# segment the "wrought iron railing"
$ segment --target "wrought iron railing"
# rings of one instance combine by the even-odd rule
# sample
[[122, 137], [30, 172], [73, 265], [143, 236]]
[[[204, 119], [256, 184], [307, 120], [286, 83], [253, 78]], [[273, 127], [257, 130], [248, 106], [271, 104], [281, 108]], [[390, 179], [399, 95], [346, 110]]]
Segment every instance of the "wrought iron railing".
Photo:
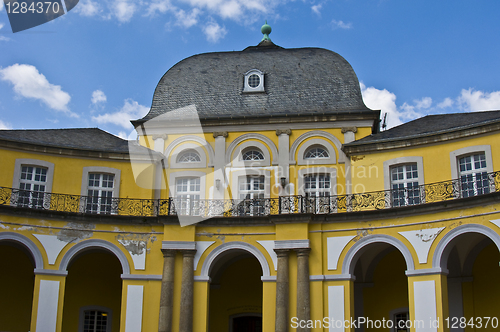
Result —
[[246, 199], [212, 199], [190, 200], [174, 198], [162, 199], [104, 198], [97, 197], [30, 191], [4, 187], [0, 187], [0, 205], [54, 211], [85, 214], [102, 214], [126, 216], [160, 216], [177, 215], [177, 210], [182, 211], [182, 215], [194, 215], [204, 217], [262, 216], [284, 214], [299, 214], [303, 213], [322, 214], [340, 213], [377, 210], [417, 205], [481, 195], [500, 191], [500, 171], [489, 173], [476, 173], [473, 178], [463, 177], [459, 179], [421, 185], [410, 189], [406, 188], [346, 195], [316, 197], [295, 195], [272, 198]]

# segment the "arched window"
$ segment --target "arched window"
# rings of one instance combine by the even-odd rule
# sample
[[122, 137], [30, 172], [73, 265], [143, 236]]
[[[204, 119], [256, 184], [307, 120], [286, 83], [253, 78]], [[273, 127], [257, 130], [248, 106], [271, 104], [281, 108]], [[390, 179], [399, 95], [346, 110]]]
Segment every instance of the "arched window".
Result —
[[254, 147], [251, 147], [251, 148], [244, 150], [241, 157], [243, 161], [260, 161], [264, 160], [264, 156], [262, 152], [258, 149]]
[[306, 150], [304, 154], [304, 159], [325, 159], [330, 157], [329, 153], [328, 152], [324, 147], [319, 145], [315, 145]]
[[194, 150], [188, 150], [184, 152], [178, 157], [177, 163], [194, 163], [201, 162], [201, 159], [199, 154]]

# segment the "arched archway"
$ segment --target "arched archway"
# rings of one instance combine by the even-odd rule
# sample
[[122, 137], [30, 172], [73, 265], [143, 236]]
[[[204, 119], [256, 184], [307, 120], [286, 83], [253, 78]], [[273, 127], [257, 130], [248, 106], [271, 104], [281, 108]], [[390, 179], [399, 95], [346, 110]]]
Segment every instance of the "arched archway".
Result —
[[[409, 320], [409, 304], [408, 281], [405, 271], [414, 271], [414, 261], [410, 251], [400, 240], [387, 235], [369, 235], [359, 240], [351, 247], [347, 253], [342, 266], [343, 274], [354, 276], [354, 314], [357, 319], [361, 317], [375, 321], [391, 321], [395, 323], [400, 320]], [[354, 331], [359, 332], [376, 331], [378, 328], [360, 324]]]
[[36, 245], [27, 238], [21, 235], [13, 233], [1, 233], [0, 238], [0, 309], [3, 319], [0, 319], [0, 331], [30, 331], [34, 286], [34, 272], [35, 268], [43, 268], [43, 262], [41, 254]]
[[125, 254], [113, 244], [102, 240], [87, 240], [77, 244], [67, 251], [61, 262], [60, 270], [67, 270], [68, 274], [66, 278], [62, 332], [80, 331], [84, 324], [93, 324], [100, 327], [99, 331], [114, 332], [120, 331], [120, 321], [122, 286], [121, 274], [130, 274], [130, 268]]
[[262, 331], [263, 285], [261, 278], [269, 275], [269, 267], [263, 254], [250, 244], [242, 242], [230, 242], [215, 248], [208, 256], [202, 268], [202, 275], [206, 274], [211, 279], [209, 299], [209, 330], [214, 331], [249, 332], [258, 332]]
[[[498, 300], [500, 296], [500, 287], [497, 282], [500, 278], [500, 270], [498, 264], [500, 260], [500, 236], [492, 229], [482, 225], [474, 224], [460, 226], [445, 234], [436, 247], [433, 259], [433, 268], [439, 268], [447, 274], [449, 316], [451, 320], [457, 320], [464, 316], [468, 322], [471, 317], [496, 317], [496, 313], [500, 310], [500, 304]], [[459, 327], [451, 331], [465, 331]]]

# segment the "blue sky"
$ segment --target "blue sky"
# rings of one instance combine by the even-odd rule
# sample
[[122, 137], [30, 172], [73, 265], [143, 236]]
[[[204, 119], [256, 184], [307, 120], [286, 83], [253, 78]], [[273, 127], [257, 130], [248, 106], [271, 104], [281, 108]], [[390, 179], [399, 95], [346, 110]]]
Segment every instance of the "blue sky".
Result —
[[12, 34], [3, 2], [0, 12], [0, 128], [15, 129], [98, 127], [125, 138], [133, 130], [128, 120], [140, 118], [148, 111], [156, 85], [165, 72], [177, 62], [191, 55], [208, 52], [241, 50], [261, 40], [260, 28], [266, 19], [272, 27], [271, 40], [284, 48], [307, 47], [322, 47], [339, 53], [352, 65], [360, 81], [366, 106], [387, 112], [390, 127], [427, 114], [500, 109], [500, 25], [498, 19], [500, 4], [498, 0], [455, 1], [348, 0], [81, 0], [75, 9], [54, 21], [22, 32]]

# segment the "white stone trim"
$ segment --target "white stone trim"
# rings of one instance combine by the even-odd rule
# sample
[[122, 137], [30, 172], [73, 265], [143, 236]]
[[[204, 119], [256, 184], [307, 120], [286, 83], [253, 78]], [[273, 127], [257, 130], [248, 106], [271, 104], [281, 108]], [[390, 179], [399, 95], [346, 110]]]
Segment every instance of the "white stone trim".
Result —
[[290, 164], [296, 164], [295, 156], [298, 148], [301, 143], [309, 138], [317, 136], [325, 139], [330, 141], [336, 148], [338, 152], [338, 163], [344, 163], [347, 159], [345, 153], [341, 150], [342, 144], [338, 138], [331, 134], [327, 132], [318, 130], [313, 130], [303, 134], [296, 139], [292, 144], [290, 150], [290, 161], [289, 159]]
[[40, 242], [44, 249], [47, 255], [49, 265], [54, 265], [60, 252], [61, 252], [68, 243], [63, 241], [59, 240], [57, 235], [53, 235], [33, 234], [33, 236], [37, 238]]
[[23, 235], [17, 233], [9, 232], [0, 232], [0, 242], [5, 241], [10, 241], [19, 243], [23, 245], [30, 252], [35, 263], [35, 270], [44, 270], [44, 263], [42, 254], [38, 247], [30, 239]]
[[449, 245], [455, 238], [463, 234], [470, 233], [478, 233], [483, 235], [487, 237], [493, 241], [500, 251], [500, 235], [492, 229], [483, 225], [477, 224], [466, 224], [457, 227], [446, 233], [443, 237], [438, 243], [434, 251], [433, 259], [432, 264], [433, 268], [440, 268], [444, 270], [447, 268], [447, 263], [450, 251], [452, 246]]
[[162, 241], [162, 250], [196, 250], [196, 242], [194, 241]]
[[156, 281], [161, 281], [162, 279], [162, 275], [156, 275], [136, 274], [121, 274], [121, 279], [124, 280], [137, 280]]
[[450, 155], [451, 179], [458, 179], [459, 170], [458, 169], [458, 159], [463, 156], [470, 155], [477, 153], [484, 152], [486, 160], [486, 168], [488, 173], [493, 172], [494, 169], [493, 166], [491, 149], [491, 145], [478, 145], [466, 147], [452, 151]]
[[[197, 144], [190, 142], [182, 144], [178, 144], [171, 152], [170, 155], [165, 156], [169, 162], [170, 168], [174, 169], [177, 168], [207, 168], [207, 155], [203, 147]], [[200, 162], [183, 163], [179, 163], [177, 160], [182, 154], [189, 150], [193, 150], [198, 154], [200, 158]]]
[[289, 250], [298, 249], [309, 249], [310, 247], [310, 240], [308, 239], [304, 239], [302, 240], [277, 240], [276, 239], [274, 248], [277, 249], [291, 249]]
[[405, 271], [405, 275], [408, 276], [420, 276], [431, 275], [442, 274], [446, 275], [448, 274], [448, 270], [447, 269], [437, 268], [430, 268], [426, 269], [421, 269], [410, 271]]
[[272, 276], [262, 276], [261, 279], [262, 282], [276, 282], [277, 278], [278, 277], [274, 275]]
[[340, 258], [341, 254], [348, 244], [355, 236], [342, 236], [338, 237], [327, 237], [327, 262], [328, 270], [337, 270], [338, 262]]
[[63, 276], [67, 276], [69, 272], [65, 271], [56, 270], [42, 269], [34, 269], [34, 274], [37, 275], [46, 275]]
[[114, 183], [112, 193], [112, 198], [117, 198], [119, 197], [121, 178], [121, 170], [119, 169], [107, 167], [97, 166], [90, 166], [86, 167], [83, 167], [82, 178], [81, 192], [81, 196], [88, 196], [88, 177], [89, 173], [99, 173], [114, 174]]
[[[118, 239], [117, 241], [128, 251], [132, 259], [135, 270], [145, 270], [146, 258], [147, 245], [147, 241], [135, 240]], [[130, 244], [137, 248], [141, 248], [140, 253], [137, 253], [137, 250], [131, 250], [127, 248]]]
[[[271, 165], [271, 155], [268, 148], [265, 145], [258, 141], [253, 140], [251, 141], [244, 141], [239, 145], [231, 152], [232, 154], [230, 157], [232, 161], [232, 167], [253, 167], [258, 166], [262, 167]], [[251, 148], [253, 147], [257, 150], [261, 151], [264, 157], [264, 160], [258, 161], [246, 161], [242, 160], [242, 152], [247, 149]]]
[[407, 239], [416, 251], [418, 258], [420, 264], [426, 264], [428, 257], [430, 249], [436, 238], [445, 227], [440, 228], [423, 229], [412, 231], [400, 232], [398, 233]]
[[59, 268], [60, 271], [67, 271], [68, 266], [72, 259], [78, 254], [84, 251], [96, 248], [104, 249], [114, 254], [119, 261], [122, 267], [122, 274], [130, 274], [130, 268], [129, 263], [125, 254], [115, 245], [107, 241], [99, 239], [92, 239], [90, 240], [86, 240], [76, 244], [67, 251], [64, 255], [61, 261]]
[[[248, 71], [247, 71], [244, 76], [243, 93], [264, 92], [265, 92], [265, 84], [264, 78], [265, 76], [263, 72], [257, 69], [252, 69]], [[260, 81], [258, 86], [254, 88], [255, 87], [251, 87], [248, 83], [248, 78], [253, 74], [257, 75], [259, 77]]]
[[[172, 151], [179, 145], [186, 142], [194, 142], [199, 143], [203, 147], [204, 147], [208, 156], [208, 163], [207, 167], [213, 167], [214, 157], [215, 153], [213, 147], [202, 137], [194, 135], [183, 135], [177, 138], [170, 143], [165, 150], [163, 154], [168, 158], [172, 155]], [[168, 164], [165, 166], [168, 167]]]
[[196, 252], [194, 258], [194, 270], [197, 270], [198, 265], [202, 255], [215, 241], [197, 241], [195, 242]]
[[242, 135], [238, 137], [230, 143], [226, 151], [226, 165], [230, 165], [232, 161], [231, 159], [233, 155], [234, 150], [244, 141], [248, 140], [252, 142], [259, 141], [263, 142], [270, 149], [272, 156], [271, 165], [278, 165], [278, 150], [275, 144], [271, 139], [264, 135], [257, 133], [248, 133]]
[[[345, 321], [345, 306], [344, 301], [345, 297], [344, 292], [344, 288], [343, 284], [338, 286], [328, 286], [328, 317], [333, 324], [330, 323], [329, 332], [344, 332], [345, 330], [344, 319]], [[337, 327], [335, 323], [338, 321], [342, 322], [341, 326]]]
[[264, 176], [264, 198], [270, 198], [271, 186], [271, 171], [266, 169], [258, 168], [246, 168], [242, 170], [233, 170], [231, 173], [231, 184], [233, 199], [235, 200], [239, 200], [239, 182], [241, 177], [252, 176]]
[[351, 274], [335, 274], [333, 275], [325, 275], [324, 278], [325, 281], [339, 281], [352, 280], [352, 281], [356, 280], [356, 279], [355, 275]]
[[170, 197], [175, 198], [176, 194], [176, 180], [179, 178], [186, 178], [188, 177], [193, 178], [200, 177], [200, 199], [205, 199], [206, 185], [206, 179], [207, 173], [199, 171], [178, 171], [170, 173], [169, 178], [168, 189], [169, 187]]
[[30, 166], [39, 166], [47, 168], [46, 182], [45, 187], [45, 193], [52, 193], [52, 186], [54, 174], [54, 163], [49, 162], [44, 160], [19, 158], [15, 160], [15, 166], [14, 171], [12, 189], [19, 189], [21, 173], [21, 168], [23, 165]]
[[423, 159], [421, 156], [411, 156], [409, 157], [401, 157], [388, 160], [383, 162], [384, 181], [384, 190], [388, 190], [392, 189], [391, 187], [391, 183], [390, 168], [394, 166], [406, 164], [416, 164], [418, 173], [418, 181], [419, 185], [425, 184], [424, 178]]
[[312, 281], [323, 281], [325, 280], [325, 276], [323, 275], [310, 275], [310, 276], [309, 280]]
[[[300, 146], [297, 153], [297, 165], [317, 165], [336, 164], [336, 154], [335, 150], [333, 146], [330, 142], [323, 138], [317, 138], [311, 139], [306, 141], [302, 144]], [[329, 158], [307, 159], [304, 158], [305, 153], [311, 146], [320, 146], [326, 149], [329, 154]]]
[[125, 323], [125, 332], [142, 332], [142, 317], [143, 313], [144, 287], [143, 285], [128, 285], [127, 290], [126, 308]]
[[[413, 284], [413, 290], [415, 318], [416, 321], [423, 321], [425, 325], [415, 328], [415, 332], [436, 332], [438, 331], [437, 327], [432, 327], [431, 322], [435, 322], [437, 318], [436, 295], [436, 289], [434, 280], [428, 280], [424, 281], [415, 281]], [[444, 322], [439, 323], [443, 324]]]
[[311, 174], [330, 174], [330, 181], [331, 185], [330, 192], [331, 197], [336, 195], [337, 183], [337, 169], [323, 166], [317, 166], [315, 167], [303, 168], [297, 171], [297, 183], [298, 195], [305, 196], [304, 183], [304, 176]]
[[59, 295], [60, 282], [51, 280], [40, 280], [40, 284], [38, 298], [38, 303], [36, 325], [36, 331], [49, 332], [56, 332], [57, 318], [58, 309]]
[[358, 259], [363, 252], [363, 249], [370, 244], [379, 242], [388, 244], [393, 246], [400, 251], [404, 258], [406, 263], [407, 271], [414, 271], [414, 261], [411, 253], [407, 247], [399, 240], [391, 236], [383, 234], [377, 234], [375, 235], [369, 235], [362, 238], [353, 244], [347, 253], [343, 261], [342, 270], [342, 274], [354, 274], [355, 265]]
[[108, 315], [106, 328], [106, 332], [111, 332], [112, 330], [112, 324], [113, 312], [110, 308], [101, 306], [90, 305], [92, 306], [85, 306], [80, 308], [79, 315], [78, 328], [78, 332], [83, 332], [84, 330], [84, 312], [88, 310], [96, 310], [106, 312]]
[[259, 262], [262, 268], [263, 277], [270, 277], [270, 270], [269, 265], [266, 258], [263, 253], [254, 246], [248, 243], [243, 242], [239, 241], [231, 242], [224, 243], [218, 246], [212, 250], [204, 261], [202, 266], [201, 271], [200, 277], [210, 277], [211, 268], [217, 257], [227, 251], [233, 250], [235, 249], [244, 250], [252, 254]]
[[264, 241], [255, 241], [258, 243], [266, 250], [271, 258], [272, 261], [274, 266], [274, 270], [277, 271], [277, 255], [274, 250], [275, 245], [275, 241], [271, 240], [268, 240]]

